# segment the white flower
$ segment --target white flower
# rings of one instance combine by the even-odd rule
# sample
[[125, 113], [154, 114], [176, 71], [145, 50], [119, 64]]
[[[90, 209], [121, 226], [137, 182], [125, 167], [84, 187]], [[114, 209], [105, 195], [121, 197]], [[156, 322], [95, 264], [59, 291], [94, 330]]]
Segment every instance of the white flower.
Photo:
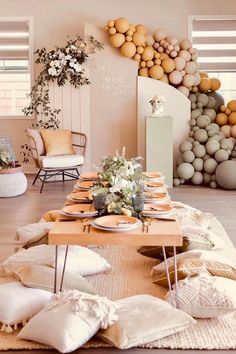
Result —
[[58, 76], [60, 72], [59, 72], [54, 68], [56, 67], [51, 67], [51, 69], [50, 67], [48, 71], [49, 75], [54, 76]]
[[66, 60], [70, 60], [72, 58], [71, 55], [66, 55], [65, 58]]
[[78, 48], [74, 45], [71, 45], [71, 49], [76, 50]]
[[76, 72], [81, 72], [82, 71], [82, 67], [78, 64], [76, 64], [75, 63], [74, 68]]

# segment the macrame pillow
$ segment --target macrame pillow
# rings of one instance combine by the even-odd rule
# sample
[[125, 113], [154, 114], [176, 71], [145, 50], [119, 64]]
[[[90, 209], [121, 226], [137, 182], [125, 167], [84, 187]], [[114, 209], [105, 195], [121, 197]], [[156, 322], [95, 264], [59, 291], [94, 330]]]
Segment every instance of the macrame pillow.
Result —
[[51, 299], [52, 295], [50, 292], [44, 290], [36, 289], [32, 289], [24, 286], [19, 282], [12, 282], [8, 283], [0, 284], [0, 315], [1, 331], [10, 332], [17, 329], [17, 325], [20, 324], [25, 325], [28, 320], [43, 308], [46, 303]]
[[[236, 310], [236, 281], [222, 277], [211, 276], [204, 274], [196, 277], [187, 278], [178, 282], [178, 289], [179, 309], [196, 318], [209, 318], [221, 316]], [[166, 299], [171, 303], [171, 298], [169, 292]], [[175, 292], [174, 297], [175, 299]]]

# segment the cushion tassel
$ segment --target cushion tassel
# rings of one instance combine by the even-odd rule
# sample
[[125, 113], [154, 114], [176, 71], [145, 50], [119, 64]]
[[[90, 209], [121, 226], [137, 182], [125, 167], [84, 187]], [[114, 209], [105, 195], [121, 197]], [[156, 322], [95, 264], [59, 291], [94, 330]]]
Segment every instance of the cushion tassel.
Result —
[[14, 325], [14, 330], [17, 330], [17, 326], [18, 328], [17, 321]]
[[6, 325], [4, 323], [1, 328], [1, 331], [5, 332], [6, 330]]
[[8, 333], [13, 332], [13, 330], [11, 326], [12, 325], [7, 325], [5, 332]]

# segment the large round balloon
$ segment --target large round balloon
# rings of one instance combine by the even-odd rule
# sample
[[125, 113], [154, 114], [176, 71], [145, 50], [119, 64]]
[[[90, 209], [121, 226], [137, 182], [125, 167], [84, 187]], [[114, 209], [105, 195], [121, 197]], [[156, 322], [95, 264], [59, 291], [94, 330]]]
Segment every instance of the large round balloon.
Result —
[[216, 170], [216, 180], [217, 182], [222, 188], [231, 190], [236, 189], [236, 161], [234, 160], [227, 160], [229, 161], [225, 161], [219, 164]]
[[209, 92], [208, 95], [209, 96], [214, 98], [215, 99], [215, 103], [213, 107], [210, 108], [212, 108], [216, 111], [218, 111], [221, 105], [224, 105], [225, 103], [224, 97], [219, 93], [215, 92]]

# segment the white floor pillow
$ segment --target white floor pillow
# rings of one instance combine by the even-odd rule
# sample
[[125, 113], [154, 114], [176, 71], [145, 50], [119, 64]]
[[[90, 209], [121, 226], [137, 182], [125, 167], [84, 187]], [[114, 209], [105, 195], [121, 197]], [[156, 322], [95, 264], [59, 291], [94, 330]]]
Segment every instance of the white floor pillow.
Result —
[[[222, 277], [218, 277], [206, 275], [201, 275], [196, 277], [186, 278], [178, 283], [178, 288], [179, 308], [195, 318], [211, 318], [220, 316], [236, 310], [236, 281]], [[171, 304], [171, 298], [169, 294], [167, 295], [167, 299]]]
[[[66, 266], [66, 272], [74, 272], [78, 273], [83, 276], [85, 276], [107, 271], [111, 269], [111, 267], [104, 258], [103, 259], [100, 255], [88, 248], [79, 246], [70, 246], [69, 248]], [[31, 264], [46, 265], [50, 267], [55, 267], [55, 246], [49, 245], [39, 245], [26, 250], [22, 250], [10, 256], [1, 266], [8, 272], [15, 269], [21, 265], [26, 264]], [[61, 270], [63, 266], [65, 250], [65, 246], [61, 246], [57, 249], [59, 250], [58, 265]]]
[[17, 229], [17, 240], [21, 243], [25, 245], [29, 243], [33, 243], [36, 242], [46, 235], [50, 231], [54, 224], [54, 222], [46, 222], [42, 223], [35, 223], [26, 225]]
[[120, 307], [117, 312], [119, 317], [118, 321], [106, 330], [101, 330], [97, 333], [98, 337], [120, 349], [127, 349], [133, 347], [140, 346], [165, 337], [178, 332], [197, 322], [194, 319], [182, 311], [176, 309], [164, 300], [148, 295], [137, 295], [117, 301], [117, 303]]
[[95, 296], [81, 293], [75, 290], [73, 291], [65, 291], [57, 296], [55, 295], [53, 300], [46, 307], [30, 320], [26, 326], [21, 331], [18, 335], [21, 338], [36, 341], [51, 346], [61, 352], [66, 353], [73, 351], [80, 347], [85, 343], [101, 328], [106, 328], [112, 324], [117, 320], [117, 305], [104, 297]]
[[19, 282], [13, 282], [9, 283], [0, 284], [0, 322], [2, 323], [1, 330], [3, 331], [10, 332], [14, 329], [17, 329], [17, 324], [23, 324], [43, 308], [46, 303], [51, 299], [52, 295], [51, 293], [44, 290], [28, 288], [24, 286]]

